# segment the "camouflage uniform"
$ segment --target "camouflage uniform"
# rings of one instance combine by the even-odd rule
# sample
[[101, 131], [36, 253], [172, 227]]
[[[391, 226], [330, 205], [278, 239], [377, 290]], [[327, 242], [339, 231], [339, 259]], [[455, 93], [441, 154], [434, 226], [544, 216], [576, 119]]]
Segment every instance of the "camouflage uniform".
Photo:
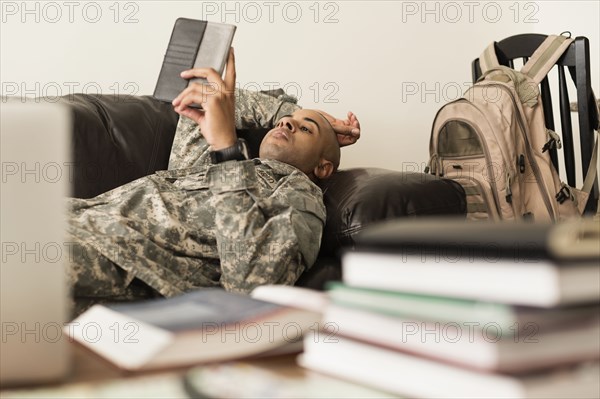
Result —
[[[321, 190], [303, 173], [290, 165], [273, 160], [230, 161], [215, 165], [210, 164], [207, 145], [196, 123], [182, 116], [178, 124], [168, 169], [134, 181], [91, 199], [69, 199], [69, 233], [72, 246], [69, 278], [79, 310], [93, 302], [124, 300], [155, 295], [172, 296], [200, 287], [219, 286], [231, 291], [248, 292], [258, 285], [273, 283], [293, 284], [302, 273], [314, 263], [318, 252], [325, 215]], [[260, 93], [240, 91], [236, 103], [236, 124], [237, 128], [271, 127], [278, 118], [300, 108], [284, 96], [272, 97]]]

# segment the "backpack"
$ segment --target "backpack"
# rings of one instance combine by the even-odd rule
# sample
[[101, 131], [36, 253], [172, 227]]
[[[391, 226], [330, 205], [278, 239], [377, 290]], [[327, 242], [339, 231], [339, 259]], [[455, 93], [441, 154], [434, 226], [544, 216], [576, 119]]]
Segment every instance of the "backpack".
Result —
[[493, 42], [479, 58], [483, 76], [462, 97], [443, 106], [436, 115], [433, 124], [430, 142], [430, 158], [426, 171], [435, 175], [455, 180], [461, 184], [467, 196], [467, 218], [473, 220], [489, 219], [496, 220], [510, 220], [533, 219], [537, 221], [556, 221], [578, 216], [582, 214], [596, 177], [597, 151], [597, 139], [589, 169], [582, 189], [578, 190], [562, 183], [547, 150], [553, 146], [560, 148], [560, 139], [556, 133], [546, 128], [539, 89], [539, 84], [573, 40], [564, 36], [548, 36], [519, 72], [499, 65]]

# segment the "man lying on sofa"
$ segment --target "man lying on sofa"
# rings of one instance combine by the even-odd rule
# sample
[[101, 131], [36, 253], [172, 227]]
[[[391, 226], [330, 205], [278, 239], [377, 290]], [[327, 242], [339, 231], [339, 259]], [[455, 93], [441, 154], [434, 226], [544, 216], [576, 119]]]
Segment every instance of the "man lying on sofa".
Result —
[[[183, 91], [173, 102], [176, 111], [181, 115], [172, 149], [169, 169], [144, 177], [91, 199], [69, 199], [69, 240], [74, 244], [68, 274], [75, 302], [75, 313], [79, 313], [93, 303], [175, 295], [201, 287], [222, 287], [229, 291], [247, 292], [262, 284], [294, 284], [302, 272], [311, 267], [317, 256], [326, 214], [322, 194], [315, 181], [329, 177], [339, 166], [340, 146], [354, 143], [359, 137], [360, 127], [356, 117], [350, 112], [346, 121], [338, 120], [320, 111], [302, 109], [290, 102], [260, 99], [258, 93], [240, 93], [236, 103], [235, 86], [235, 60], [231, 50], [224, 80], [213, 70], [195, 69], [181, 73], [184, 78], [205, 77], [210, 85], [195, 84]], [[272, 120], [278, 120], [275, 127], [267, 133], [260, 146], [260, 159], [247, 160], [243, 143], [236, 138], [235, 128], [274, 124]], [[201, 104], [203, 111], [189, 107], [193, 104]]]

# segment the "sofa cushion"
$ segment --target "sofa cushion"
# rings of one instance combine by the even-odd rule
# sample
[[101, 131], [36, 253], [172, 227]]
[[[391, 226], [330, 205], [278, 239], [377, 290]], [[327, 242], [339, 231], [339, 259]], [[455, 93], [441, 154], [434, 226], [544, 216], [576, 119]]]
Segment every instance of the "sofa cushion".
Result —
[[464, 191], [460, 185], [453, 181], [439, 178], [428, 174], [412, 172], [401, 172], [376, 168], [356, 168], [339, 171], [320, 185], [324, 191], [324, 199], [327, 211], [327, 220], [323, 236], [320, 255], [329, 256], [337, 256], [341, 247], [353, 247], [355, 235], [374, 222], [396, 218], [439, 215], [466, 215], [466, 201]]
[[73, 132], [72, 149], [74, 166], [73, 171], [73, 182], [71, 195], [80, 198], [90, 198], [143, 176], [150, 174], [157, 170], [166, 168], [178, 118], [171, 105], [160, 102], [149, 96], [107, 95], [95, 95], [76, 94], [62, 97], [59, 102], [69, 105], [72, 110]]

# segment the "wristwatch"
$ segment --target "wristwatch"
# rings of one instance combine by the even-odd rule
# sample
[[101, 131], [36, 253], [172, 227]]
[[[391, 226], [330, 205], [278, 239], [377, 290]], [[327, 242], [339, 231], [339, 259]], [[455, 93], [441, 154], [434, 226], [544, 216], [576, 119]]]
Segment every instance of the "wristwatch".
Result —
[[219, 150], [214, 151], [210, 151], [211, 163], [216, 164], [231, 160], [245, 160], [249, 159], [246, 141], [243, 139], [238, 139], [235, 144], [229, 147]]

